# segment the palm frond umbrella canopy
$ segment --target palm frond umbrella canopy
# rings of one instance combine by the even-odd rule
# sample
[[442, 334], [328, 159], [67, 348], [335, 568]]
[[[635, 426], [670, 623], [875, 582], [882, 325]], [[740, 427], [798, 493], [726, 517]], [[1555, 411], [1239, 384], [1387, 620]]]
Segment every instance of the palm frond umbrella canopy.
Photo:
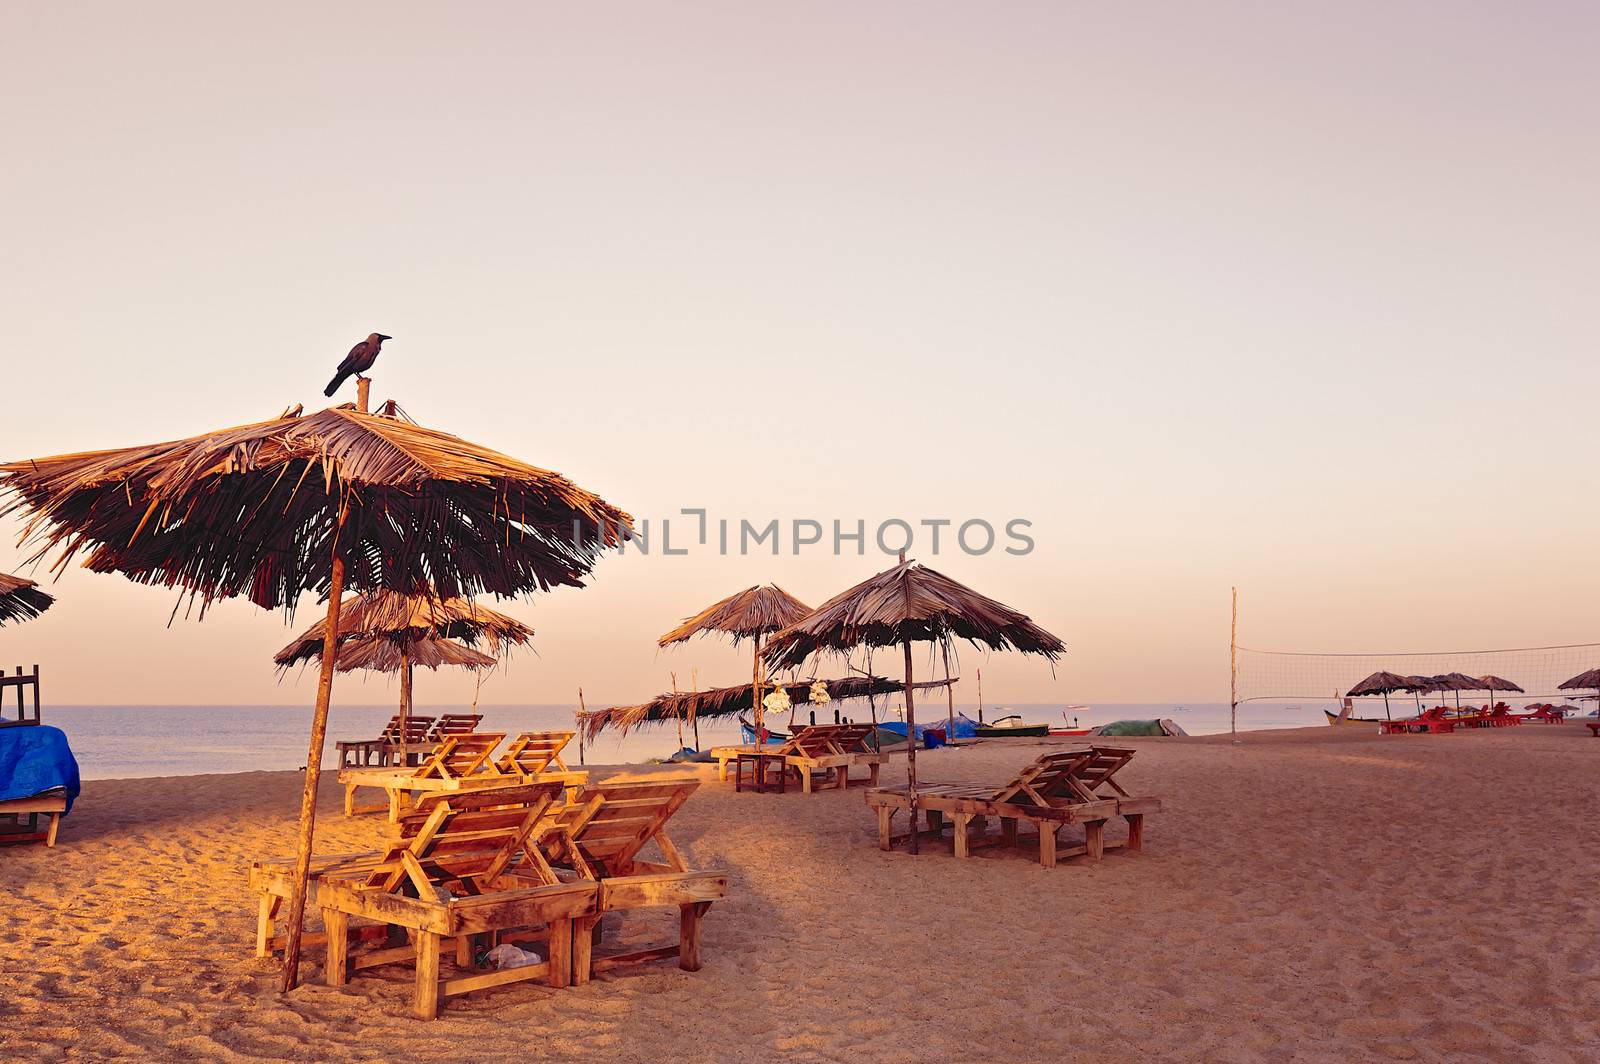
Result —
[[215, 600], [243, 595], [264, 608], [291, 610], [304, 590], [318, 591], [329, 602], [321, 669], [311, 731], [282, 988], [295, 986], [321, 758], [335, 663], [340, 605], [345, 589], [449, 597], [490, 593], [508, 597], [558, 586], [580, 586], [601, 553], [632, 533], [627, 514], [561, 476], [405, 419], [391, 403], [386, 414], [370, 414], [346, 404], [303, 417], [291, 415], [175, 441], [0, 464], [0, 489], [16, 495], [0, 512], [31, 511], [22, 536], [62, 569], [81, 551], [87, 568], [182, 590], [204, 607]]
[[810, 613], [810, 608], [779, 587], [770, 584], [750, 587], [720, 600], [660, 637], [657, 645], [664, 647], [686, 641], [698, 634], [717, 633], [731, 636], [733, 645], [746, 638], [753, 640], [752, 682], [749, 688], [752, 696], [757, 744], [762, 743], [761, 666], [761, 642], [763, 636], [784, 628]]
[[1385, 671], [1379, 671], [1372, 674], [1347, 691], [1346, 697], [1365, 697], [1375, 695], [1383, 695], [1387, 719], [1392, 719], [1388, 697], [1390, 693], [1400, 691], [1411, 691], [1417, 689], [1416, 678]]
[[[471, 645], [492, 644], [499, 654], [531, 641], [533, 630], [515, 618], [462, 598], [441, 599], [377, 590], [346, 598], [339, 609], [338, 628], [340, 640], [384, 640], [392, 645], [397, 667], [400, 677], [401, 736], [406, 734], [404, 722], [412, 711], [413, 671], [409, 666], [413, 649], [426, 639], [457, 639]], [[327, 620], [320, 619], [273, 658], [280, 668], [319, 658], [326, 638]], [[346, 653], [341, 649], [338, 668], [344, 672]]]
[[1460, 691], [1477, 691], [1485, 689], [1479, 679], [1457, 671], [1453, 671], [1433, 678], [1437, 689], [1441, 691], [1446, 690], [1455, 692], [1457, 709], [1460, 709]]
[[[611, 707], [580, 714], [577, 720], [591, 742], [606, 728], [615, 728], [624, 734], [636, 728], [680, 721], [690, 723], [705, 719], [734, 716], [753, 709], [753, 691], [750, 684], [691, 692], [667, 693], [640, 705]], [[879, 677], [850, 676], [824, 682], [832, 702], [864, 698], [903, 690], [903, 681]], [[796, 704], [807, 702], [816, 680], [809, 680], [779, 685]], [[955, 681], [941, 679], [916, 683], [918, 690], [944, 687]]]
[[[1600, 667], [1581, 673], [1558, 685], [1558, 690], [1572, 690], [1595, 689], [1597, 693], [1595, 697], [1596, 701], [1600, 703]], [[1584, 700], [1581, 696], [1579, 700]], [[1599, 708], [1596, 713], [1600, 713]]]
[[796, 667], [812, 655], [827, 652], [846, 655], [857, 646], [879, 647], [901, 645], [904, 653], [904, 683], [908, 736], [908, 781], [912, 819], [911, 852], [917, 853], [914, 679], [911, 644], [920, 640], [945, 645], [958, 638], [991, 650], [1012, 650], [1041, 655], [1052, 662], [1066, 650], [1064, 643], [1023, 614], [915, 561], [904, 561], [833, 597], [806, 617], [771, 637], [762, 658], [773, 668]]
[[380, 637], [367, 637], [340, 642], [335, 669], [341, 672], [364, 671], [404, 674], [409, 669], [418, 666], [436, 670], [445, 666], [475, 670], [495, 667], [498, 663], [496, 658], [454, 640], [427, 637], [404, 644]]
[[1511, 681], [1492, 674], [1488, 674], [1477, 678], [1483, 689], [1489, 692], [1489, 709], [1493, 709], [1495, 703], [1494, 696], [1496, 692], [1507, 693], [1525, 693], [1524, 688]]
[[0, 624], [31, 619], [40, 615], [54, 603], [54, 597], [41, 590], [35, 581], [21, 577], [0, 573]]

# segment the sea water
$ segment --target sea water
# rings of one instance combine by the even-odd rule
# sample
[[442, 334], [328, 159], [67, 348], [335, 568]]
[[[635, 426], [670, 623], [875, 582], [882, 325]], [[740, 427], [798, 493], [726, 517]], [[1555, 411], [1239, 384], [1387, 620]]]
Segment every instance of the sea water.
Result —
[[[85, 780], [301, 769], [306, 763], [311, 714], [309, 705], [143, 706], [44, 706], [42, 722], [65, 730]], [[1229, 706], [1215, 703], [1167, 703], [1098, 703], [1086, 711], [1068, 711], [1060, 704], [985, 705], [985, 720], [1016, 712], [1026, 721], [1066, 727], [1076, 720], [1083, 727], [1125, 719], [1171, 718], [1192, 735], [1229, 731]], [[589, 764], [639, 763], [668, 756], [678, 749], [678, 729], [671, 725], [639, 728], [623, 736], [608, 730], [582, 748], [582, 759]], [[524, 730], [573, 730], [576, 705], [482, 705], [480, 730], [515, 734]], [[334, 741], [375, 738], [396, 710], [390, 705], [337, 705], [331, 710], [323, 766], [335, 766]], [[1238, 708], [1239, 730], [1304, 726], [1324, 723], [1320, 705], [1250, 704]], [[739, 742], [738, 725], [731, 717], [700, 722], [698, 736], [700, 749]], [[850, 720], [869, 720], [869, 706], [862, 701], [830, 705], [817, 722], [831, 722], [836, 707]], [[919, 723], [935, 724], [947, 714], [943, 702], [919, 706]], [[417, 715], [474, 712], [463, 705], [418, 705]], [[575, 738], [564, 754], [571, 767], [579, 765], [579, 743]], [[684, 728], [683, 745], [696, 747], [694, 728]], [[956, 711], [976, 718], [976, 706], [957, 703]], [[881, 719], [901, 719], [880, 700]], [[807, 722], [809, 711], [802, 704], [794, 718], [799, 725]], [[785, 729], [787, 713], [768, 725]]]

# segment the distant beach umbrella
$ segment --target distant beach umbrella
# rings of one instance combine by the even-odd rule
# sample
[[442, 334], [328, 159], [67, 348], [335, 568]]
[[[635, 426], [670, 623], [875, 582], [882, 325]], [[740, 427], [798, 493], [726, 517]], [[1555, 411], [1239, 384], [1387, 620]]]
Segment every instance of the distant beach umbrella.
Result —
[[[1595, 689], [1597, 693], [1593, 698], [1600, 703], [1600, 667], [1581, 673], [1558, 685], [1558, 690], [1570, 690]], [[1592, 696], [1581, 696], [1581, 700]], [[1577, 713], [1577, 707], [1572, 707], [1573, 711]]]
[[1481, 680], [1458, 671], [1454, 671], [1434, 678], [1439, 690], [1449, 690], [1455, 692], [1456, 708], [1460, 709], [1460, 692], [1486, 690]]
[[498, 659], [453, 640], [434, 638], [424, 638], [403, 645], [382, 637], [369, 637], [341, 642], [335, 667], [339, 672], [368, 671], [386, 673], [402, 673], [417, 666], [436, 670], [444, 666], [475, 670], [495, 667]]
[[[374, 591], [348, 597], [340, 605], [337, 627], [340, 640], [379, 640], [392, 645], [396, 669], [400, 675], [400, 736], [407, 734], [405, 725], [413, 707], [413, 650], [425, 639], [459, 639], [471, 646], [490, 643], [501, 654], [531, 641], [533, 630], [515, 618], [463, 598], [440, 599], [423, 595], [406, 595], [391, 591]], [[275, 656], [274, 662], [282, 668], [321, 657], [327, 630], [327, 618], [320, 619]], [[342, 648], [338, 660], [339, 671], [345, 671], [346, 653]], [[419, 659], [415, 663], [438, 668]]]
[[12, 621], [22, 621], [32, 619], [40, 615], [54, 603], [54, 597], [40, 590], [36, 581], [0, 572], [0, 625]]
[[734, 647], [745, 637], [753, 640], [753, 663], [751, 688], [757, 746], [762, 744], [763, 720], [761, 650], [763, 636], [782, 629], [810, 613], [810, 608], [781, 588], [769, 584], [750, 587], [716, 602], [660, 637], [657, 644], [662, 647], [686, 641], [696, 635], [711, 633], [728, 634]]
[[1417, 689], [1416, 678], [1385, 671], [1378, 671], [1365, 678], [1354, 686], [1346, 693], [1346, 697], [1365, 697], [1375, 695], [1383, 695], [1387, 719], [1392, 719], [1388, 697], [1390, 693], [1398, 691], [1412, 691]]
[[908, 785], [912, 827], [910, 852], [918, 850], [916, 793], [914, 681], [911, 642], [924, 641], [944, 644], [956, 637], [993, 650], [1007, 649], [1042, 655], [1052, 662], [1067, 649], [1064, 643], [1023, 614], [936, 571], [903, 558], [900, 563], [831, 598], [812, 613], [771, 637], [762, 658], [773, 668], [797, 667], [812, 655], [827, 652], [846, 656], [856, 647], [902, 646], [904, 655], [908, 753]]
[[1491, 674], [1477, 678], [1489, 695], [1489, 707], [1492, 712], [1495, 702], [1495, 692], [1508, 693], [1526, 693], [1522, 687], [1513, 682]]
[[317, 591], [328, 601], [322, 664], [311, 731], [281, 988], [296, 986], [320, 766], [335, 664], [343, 592], [386, 590], [445, 598], [491, 593], [508, 597], [563, 585], [580, 586], [601, 553], [632, 533], [628, 515], [561, 476], [408, 420], [392, 402], [377, 416], [347, 405], [155, 444], [0, 464], [0, 487], [18, 496], [0, 514], [31, 509], [23, 539], [39, 544], [36, 558], [57, 551], [56, 569], [86, 550], [85, 567], [97, 572], [119, 572], [138, 582], [180, 588], [204, 607], [216, 600], [243, 595], [263, 608], [291, 610], [303, 591]]

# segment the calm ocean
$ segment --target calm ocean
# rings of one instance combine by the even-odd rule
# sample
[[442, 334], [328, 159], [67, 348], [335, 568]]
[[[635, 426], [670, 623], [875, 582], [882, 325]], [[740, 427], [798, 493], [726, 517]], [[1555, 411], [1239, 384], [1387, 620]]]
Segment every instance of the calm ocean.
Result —
[[[98, 779], [297, 769], [304, 766], [311, 711], [306, 705], [226, 706], [45, 706], [42, 721], [66, 731], [85, 779]], [[1227, 732], [1229, 725], [1227, 704], [1102, 704], [1080, 715], [1084, 726], [1131, 718], [1171, 717], [1192, 734]], [[609, 732], [585, 749], [588, 764], [634, 763], [667, 756], [677, 748], [676, 728], [652, 728], [619, 737]], [[485, 717], [481, 728], [514, 734], [523, 730], [572, 729], [576, 705], [495, 705], [478, 707]], [[332, 709], [324, 767], [332, 767], [335, 740], [374, 737], [395, 711], [394, 705], [340, 706]], [[1322, 724], [1321, 706], [1250, 705], [1239, 708], [1240, 730]], [[737, 742], [737, 724], [730, 721], [701, 723], [701, 747]], [[1009, 707], [1030, 722], [1062, 721], [1062, 706], [1017, 704]], [[421, 715], [468, 712], [468, 706], [418, 706]], [[944, 705], [924, 707], [918, 719], [930, 723], [943, 716]], [[845, 713], [866, 720], [867, 705], [851, 703]], [[568, 763], [577, 765], [577, 741], [568, 750]], [[975, 717], [976, 707], [958, 705], [957, 710]], [[998, 707], [986, 706], [986, 719], [994, 720]], [[685, 732], [686, 745], [694, 746], [692, 734]]]

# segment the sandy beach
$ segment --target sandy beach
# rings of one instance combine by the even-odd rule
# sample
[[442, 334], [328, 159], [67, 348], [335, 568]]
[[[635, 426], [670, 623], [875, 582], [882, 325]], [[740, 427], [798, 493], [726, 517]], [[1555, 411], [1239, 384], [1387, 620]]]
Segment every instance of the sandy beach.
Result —
[[[708, 914], [700, 973], [667, 964], [600, 975], [590, 986], [557, 991], [526, 983], [451, 1000], [436, 1023], [411, 1018], [408, 966], [363, 973], [345, 990], [321, 985], [320, 949], [311, 952], [304, 987], [282, 999], [275, 992], [275, 964], [252, 957], [253, 907], [245, 872], [252, 857], [291, 852], [299, 772], [90, 782], [57, 847], [0, 850], [6, 905], [0, 917], [0, 1056], [10, 1059], [424, 1060], [1046, 1060], [1343, 1061], [1373, 1059], [1589, 1061], [1600, 1051], [1600, 967], [1594, 954], [1595, 748], [1577, 724], [1429, 736], [1379, 737], [1354, 728], [1255, 733], [1239, 746], [1224, 737], [1122, 740], [1140, 751], [1122, 777], [1136, 793], [1158, 793], [1167, 811], [1150, 819], [1145, 852], [1042, 869], [1023, 851], [986, 850], [966, 862], [933, 845], [920, 857], [880, 852], [861, 792], [751, 796], [709, 780], [676, 820], [675, 838], [696, 867], [730, 871], [731, 896]], [[1002, 780], [1050, 742], [1013, 739], [924, 755], [922, 778]], [[324, 784], [318, 851], [367, 849], [380, 835], [378, 819], [341, 817], [336, 786]], [[643, 920], [612, 929], [624, 941], [652, 931]]]

